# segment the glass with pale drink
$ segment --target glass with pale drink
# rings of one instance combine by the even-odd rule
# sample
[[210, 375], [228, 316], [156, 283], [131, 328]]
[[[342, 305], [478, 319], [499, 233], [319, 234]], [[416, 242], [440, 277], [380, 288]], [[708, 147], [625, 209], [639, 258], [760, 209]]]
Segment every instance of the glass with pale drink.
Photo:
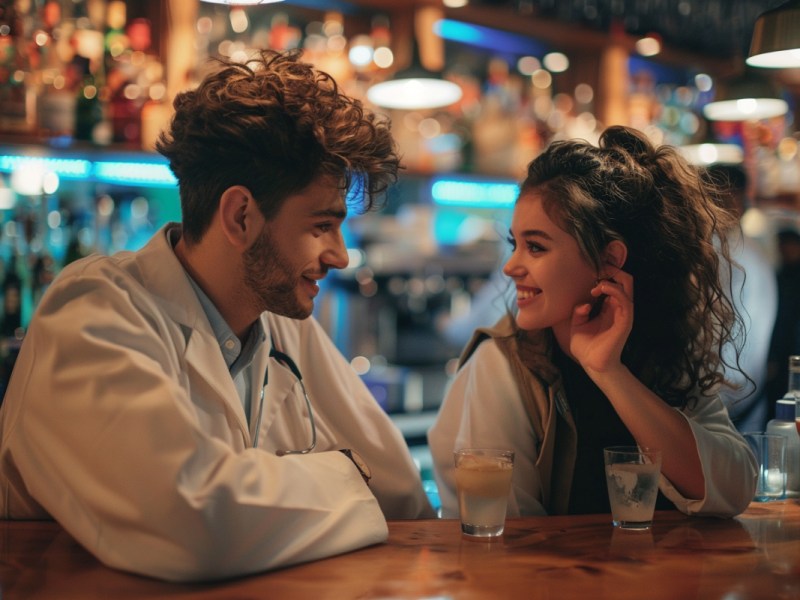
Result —
[[634, 446], [617, 446], [604, 449], [605, 471], [613, 525], [622, 529], [645, 530], [651, 528], [656, 503], [661, 464], [661, 451], [651, 449], [640, 449]]
[[454, 451], [455, 475], [462, 532], [469, 536], [481, 538], [496, 538], [503, 534], [508, 498], [511, 485], [514, 455], [514, 451], [497, 449], [477, 449], [471, 448]]

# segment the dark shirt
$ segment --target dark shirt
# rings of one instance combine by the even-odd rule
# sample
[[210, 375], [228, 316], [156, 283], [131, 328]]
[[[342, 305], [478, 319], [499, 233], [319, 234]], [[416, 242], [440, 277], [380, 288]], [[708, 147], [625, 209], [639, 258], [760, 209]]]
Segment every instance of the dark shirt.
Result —
[[[607, 398], [579, 365], [567, 356], [556, 346], [554, 350], [553, 361], [562, 374], [565, 394], [575, 423], [577, 434], [577, 452], [568, 510], [569, 514], [593, 514], [610, 512], [605, 475], [603, 447], [624, 445], [635, 446], [636, 442]], [[675, 508], [660, 493], [656, 508]]]

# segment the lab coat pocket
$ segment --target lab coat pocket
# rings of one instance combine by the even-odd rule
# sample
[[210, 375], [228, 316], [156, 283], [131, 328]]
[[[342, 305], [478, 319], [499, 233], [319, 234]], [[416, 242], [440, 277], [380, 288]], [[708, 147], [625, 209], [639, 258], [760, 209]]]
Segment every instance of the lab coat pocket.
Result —
[[[259, 437], [258, 447], [272, 453], [289, 450], [298, 451], [309, 449], [315, 441], [314, 451], [329, 450], [335, 448], [335, 439], [327, 425], [322, 419], [314, 404], [314, 397], [309, 397], [314, 417], [310, 417], [302, 386], [290, 370], [272, 363], [270, 367], [269, 382], [265, 389], [263, 414]], [[314, 427], [312, 431], [312, 418]]]

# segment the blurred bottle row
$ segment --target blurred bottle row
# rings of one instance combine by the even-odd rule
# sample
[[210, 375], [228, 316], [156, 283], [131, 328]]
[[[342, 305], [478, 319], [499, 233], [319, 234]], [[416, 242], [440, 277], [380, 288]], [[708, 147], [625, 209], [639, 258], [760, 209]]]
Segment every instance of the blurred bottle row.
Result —
[[138, 148], [151, 144], [160, 124], [166, 90], [163, 66], [156, 53], [151, 50], [151, 22], [143, 18], [128, 19], [126, 2], [119, 0], [74, 0], [69, 2], [19, 0], [0, 4], [0, 132], [46, 140], [53, 146], [67, 146], [75, 139], [103, 146], [113, 143]]

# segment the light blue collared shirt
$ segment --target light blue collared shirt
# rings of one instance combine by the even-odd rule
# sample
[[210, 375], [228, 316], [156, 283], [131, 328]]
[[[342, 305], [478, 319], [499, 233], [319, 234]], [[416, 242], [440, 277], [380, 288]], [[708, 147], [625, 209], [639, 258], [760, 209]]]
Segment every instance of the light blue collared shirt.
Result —
[[[265, 341], [267, 336], [260, 319], [256, 320], [244, 344], [236, 336], [211, 300], [194, 280], [189, 273], [184, 270], [208, 319], [236, 388], [249, 424], [252, 401], [252, 362], [256, 352]], [[180, 228], [175, 228], [169, 232], [169, 240], [173, 248], [179, 237]]]

